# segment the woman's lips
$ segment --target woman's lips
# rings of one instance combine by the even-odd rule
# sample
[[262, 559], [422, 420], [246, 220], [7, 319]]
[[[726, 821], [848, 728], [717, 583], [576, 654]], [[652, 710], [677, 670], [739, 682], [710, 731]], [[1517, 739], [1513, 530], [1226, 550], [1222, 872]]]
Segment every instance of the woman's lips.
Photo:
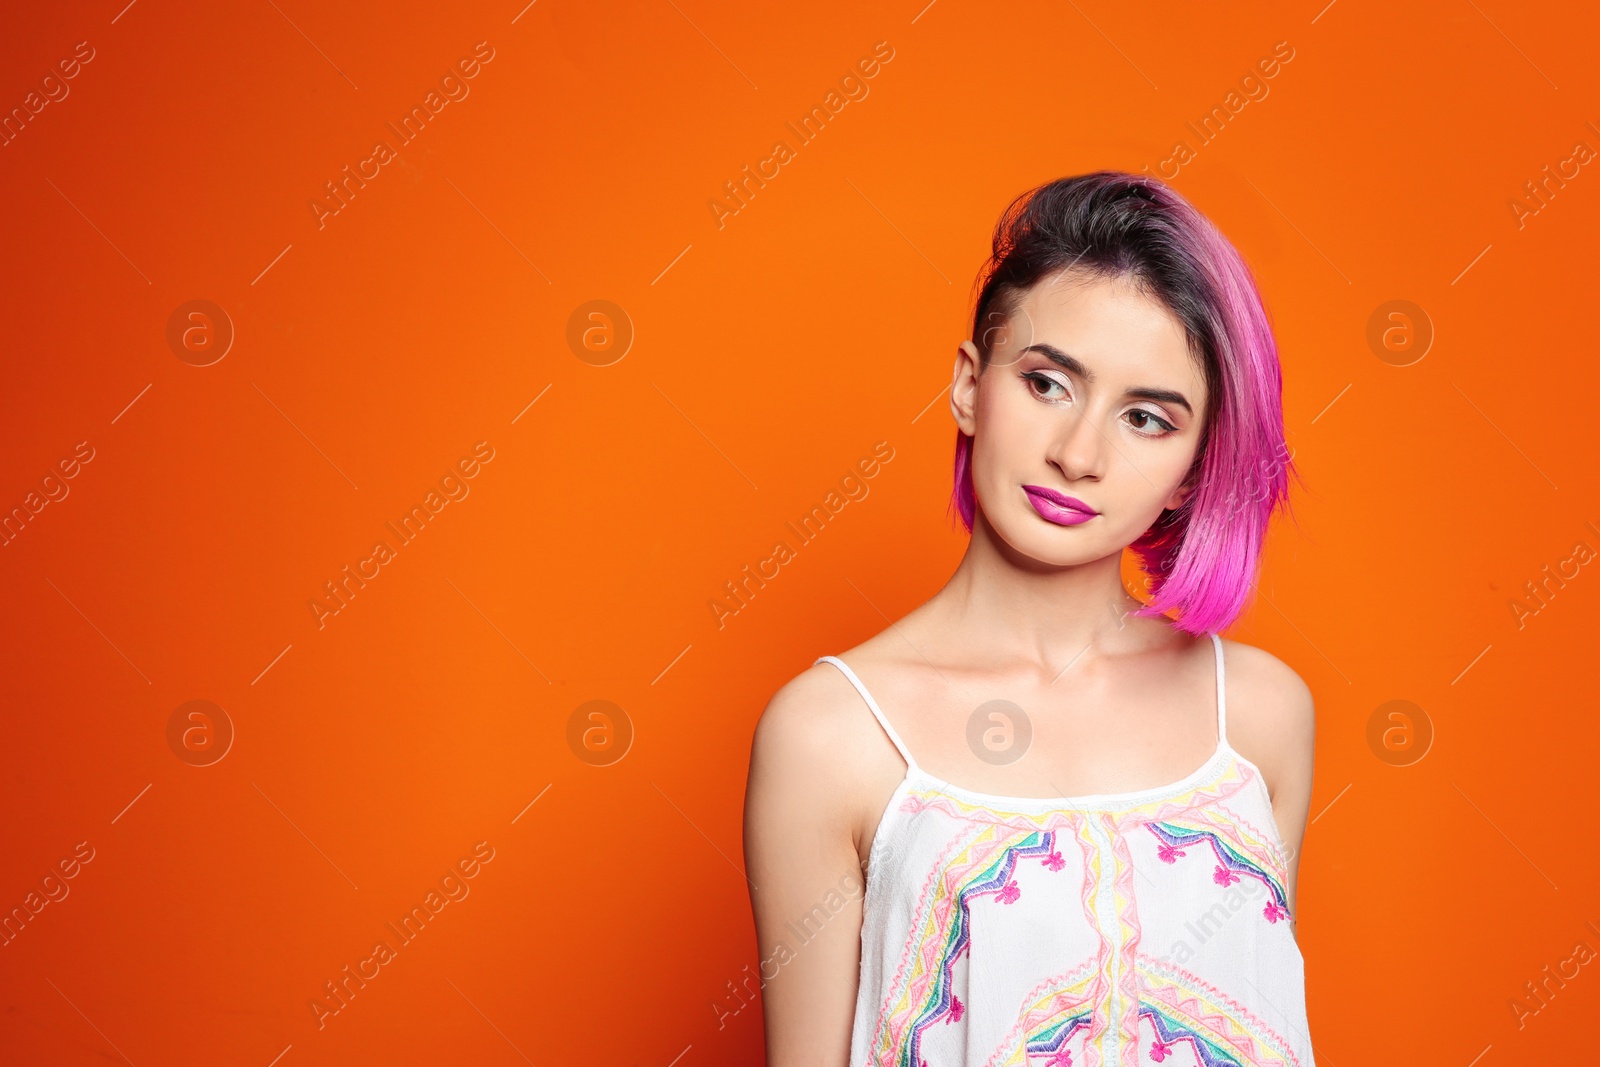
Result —
[[1099, 514], [1084, 502], [1051, 489], [1033, 485], [1023, 485], [1024, 490], [1036, 512], [1043, 518], [1053, 523], [1069, 526], [1084, 523]]

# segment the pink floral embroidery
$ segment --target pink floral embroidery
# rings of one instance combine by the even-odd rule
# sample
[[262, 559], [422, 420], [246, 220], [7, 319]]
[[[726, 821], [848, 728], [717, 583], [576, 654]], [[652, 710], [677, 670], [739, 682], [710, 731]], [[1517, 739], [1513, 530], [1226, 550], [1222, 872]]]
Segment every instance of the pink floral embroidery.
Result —
[[1269, 922], [1275, 923], [1281, 919], [1286, 919], [1291, 916], [1288, 910], [1280, 906], [1274, 901], [1269, 901], [1266, 905], [1263, 913]]
[[1070, 1050], [1063, 1048], [1054, 1054], [1046, 1063], [1045, 1067], [1072, 1067], [1072, 1060]]
[[1160, 1062], [1164, 1060], [1167, 1056], [1171, 1054], [1172, 1045], [1158, 1040], [1152, 1044], [1150, 1051], [1150, 1055], [1153, 1060]]
[[1216, 866], [1213, 877], [1216, 884], [1225, 887], [1241, 881], [1240, 877], [1219, 864]]
[[1158, 855], [1161, 860], [1170, 864], [1175, 862], [1177, 857], [1181, 857], [1186, 855], [1185, 851], [1163, 842], [1158, 847]]
[[952, 995], [952, 1005], [949, 1014], [946, 1019], [946, 1024], [959, 1021], [964, 1013], [964, 1006], [957, 996]]
[[1059, 850], [1052, 852], [1042, 861], [1046, 867], [1053, 871], [1059, 871], [1063, 869], [1064, 865], [1064, 860]]
[[1020, 896], [1020, 889], [1013, 878], [1003, 888], [1000, 892], [997, 899], [1000, 903], [1009, 904], [1016, 901]]

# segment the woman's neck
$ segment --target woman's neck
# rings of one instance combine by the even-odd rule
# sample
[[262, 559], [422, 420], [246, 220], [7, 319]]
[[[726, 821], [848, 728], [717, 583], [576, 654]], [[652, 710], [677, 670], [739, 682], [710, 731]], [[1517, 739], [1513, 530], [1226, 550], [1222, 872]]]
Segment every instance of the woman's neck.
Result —
[[974, 527], [968, 549], [946, 585], [925, 606], [937, 631], [960, 641], [962, 650], [992, 662], [1002, 659], [1036, 659], [1041, 666], [1061, 666], [1090, 650], [1107, 653], [1148, 647], [1152, 638], [1171, 640], [1170, 625], [1159, 619], [1134, 618], [1129, 615], [1143, 605], [1123, 587], [1120, 554], [1072, 566], [1054, 568], [1020, 555], [996, 535], [979, 510], [974, 517]]

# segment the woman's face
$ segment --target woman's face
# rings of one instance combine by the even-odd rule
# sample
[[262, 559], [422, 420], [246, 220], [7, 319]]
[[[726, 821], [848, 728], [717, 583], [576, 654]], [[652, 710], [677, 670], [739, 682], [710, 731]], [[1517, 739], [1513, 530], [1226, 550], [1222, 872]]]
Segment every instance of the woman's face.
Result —
[[1000, 538], [1021, 554], [1052, 566], [1076, 565], [1118, 553], [1148, 530], [1164, 509], [1179, 507], [1193, 487], [1182, 484], [1202, 439], [1208, 398], [1203, 370], [1191, 356], [1181, 322], [1155, 298], [1139, 294], [1131, 281], [1067, 272], [1044, 279], [1025, 294], [1009, 316], [989, 329], [992, 359], [980, 376], [977, 346], [966, 340], [959, 347], [950, 402], [960, 428], [974, 438], [971, 461], [976, 503]]

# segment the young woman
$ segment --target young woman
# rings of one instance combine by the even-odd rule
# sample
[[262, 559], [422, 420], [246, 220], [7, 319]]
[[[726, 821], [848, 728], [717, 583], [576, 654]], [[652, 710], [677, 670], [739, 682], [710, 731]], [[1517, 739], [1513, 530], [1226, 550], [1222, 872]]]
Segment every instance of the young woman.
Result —
[[[1248, 605], [1267, 522], [1288, 496], [1277, 348], [1249, 268], [1217, 230], [1174, 191], [1150, 177], [1101, 172], [1051, 182], [1016, 199], [1000, 220], [974, 313], [972, 339], [959, 343], [949, 397], [956, 433], [954, 505], [972, 537], [947, 584], [900, 621], [839, 657], [825, 656], [774, 694], [755, 731], [746, 804], [745, 850], [758, 936], [769, 1067], [1113, 1067], [1313, 1064], [1295, 919], [1296, 871], [1312, 788], [1313, 701], [1303, 680], [1270, 653], [1217, 636]], [[1141, 566], [1148, 603], [1126, 591], [1121, 562], [1130, 547]]]

